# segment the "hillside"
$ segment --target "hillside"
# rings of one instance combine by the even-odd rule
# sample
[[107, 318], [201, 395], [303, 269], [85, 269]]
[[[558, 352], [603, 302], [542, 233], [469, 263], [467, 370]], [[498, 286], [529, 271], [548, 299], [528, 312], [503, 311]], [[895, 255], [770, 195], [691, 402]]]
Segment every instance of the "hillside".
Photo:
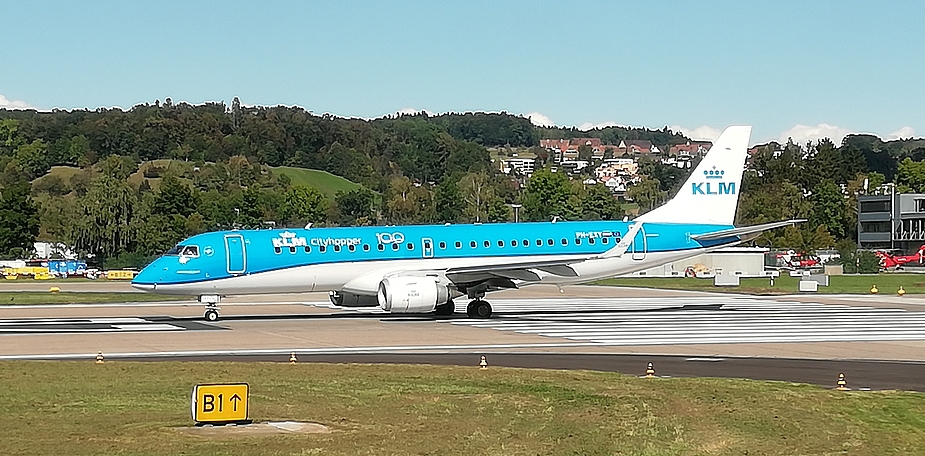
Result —
[[281, 166], [283, 167], [272, 167], [272, 172], [287, 176], [293, 185], [303, 185], [313, 187], [323, 192], [327, 198], [333, 199], [335, 194], [340, 191], [347, 192], [356, 189], [363, 187], [362, 186], [339, 176], [334, 175], [324, 171], [309, 169]]

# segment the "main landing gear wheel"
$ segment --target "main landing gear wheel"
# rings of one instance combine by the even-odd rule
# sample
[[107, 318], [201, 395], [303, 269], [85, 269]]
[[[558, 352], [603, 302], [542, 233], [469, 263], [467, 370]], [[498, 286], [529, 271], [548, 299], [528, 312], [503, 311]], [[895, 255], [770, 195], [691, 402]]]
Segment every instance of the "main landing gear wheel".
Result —
[[455, 305], [452, 300], [451, 300], [446, 303], [436, 306], [435, 310], [435, 314], [439, 316], [447, 316], [452, 315], [455, 311]]
[[492, 311], [491, 305], [487, 302], [482, 300], [473, 300], [467, 307], [467, 315], [471, 318], [479, 318], [486, 319], [491, 317]]

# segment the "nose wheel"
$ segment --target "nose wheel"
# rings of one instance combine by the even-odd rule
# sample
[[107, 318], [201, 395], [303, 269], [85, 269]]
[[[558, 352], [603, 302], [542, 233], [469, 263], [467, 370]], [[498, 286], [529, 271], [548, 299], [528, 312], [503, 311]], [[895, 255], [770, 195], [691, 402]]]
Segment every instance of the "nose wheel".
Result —
[[477, 299], [470, 302], [467, 307], [467, 315], [471, 318], [476, 318], [487, 319], [491, 317], [492, 313], [492, 308], [490, 304], [486, 301], [479, 299]]
[[213, 322], [218, 321], [219, 317], [219, 309], [216, 307], [212, 308], [207, 308], [204, 314], [204, 318], [206, 321]]

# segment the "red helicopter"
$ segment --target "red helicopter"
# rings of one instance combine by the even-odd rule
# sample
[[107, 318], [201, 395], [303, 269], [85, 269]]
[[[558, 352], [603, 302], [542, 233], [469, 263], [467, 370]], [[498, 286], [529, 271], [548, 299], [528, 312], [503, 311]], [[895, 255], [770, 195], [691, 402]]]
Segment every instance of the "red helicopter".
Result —
[[800, 269], [810, 268], [819, 266], [821, 262], [819, 258], [805, 253], [789, 250], [786, 252], [777, 254], [776, 257], [779, 264], [785, 267]]
[[922, 245], [918, 250], [916, 254], [910, 255], [895, 255], [895, 256], [883, 251], [878, 251], [874, 252], [880, 260], [881, 267], [885, 269], [902, 269], [904, 265], [914, 262], [918, 262], [921, 266], [923, 262], [923, 255], [925, 255], [925, 245]]

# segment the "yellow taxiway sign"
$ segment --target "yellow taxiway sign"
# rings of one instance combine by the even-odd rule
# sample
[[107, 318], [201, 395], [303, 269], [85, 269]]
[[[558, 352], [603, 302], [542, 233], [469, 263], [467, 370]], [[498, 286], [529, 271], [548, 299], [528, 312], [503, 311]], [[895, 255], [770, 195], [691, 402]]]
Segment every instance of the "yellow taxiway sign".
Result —
[[248, 421], [248, 384], [244, 383], [236, 384], [203, 384], [193, 387], [191, 410], [193, 420], [198, 423], [218, 423], [239, 422]]

